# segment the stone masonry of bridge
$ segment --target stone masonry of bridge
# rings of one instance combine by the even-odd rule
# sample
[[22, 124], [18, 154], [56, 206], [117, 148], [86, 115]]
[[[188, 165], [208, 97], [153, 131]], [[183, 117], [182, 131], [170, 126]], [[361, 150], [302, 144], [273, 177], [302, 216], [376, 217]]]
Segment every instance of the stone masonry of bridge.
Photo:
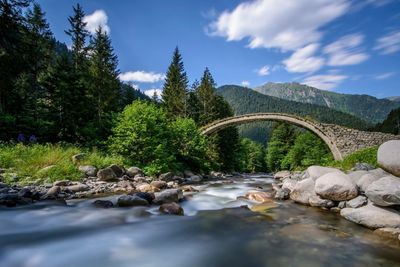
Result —
[[278, 113], [256, 113], [252, 114], [248, 114], [231, 117], [215, 121], [201, 128], [203, 134], [209, 135], [227, 127], [258, 121], [281, 121], [296, 125], [309, 130], [313, 132], [321, 138], [328, 146], [332, 153], [335, 160], [341, 160], [346, 156], [358, 150], [379, 145], [389, 140], [400, 140], [400, 135], [395, 135], [378, 132], [370, 132], [353, 129], [333, 124], [322, 123], [315, 120], [294, 115]]

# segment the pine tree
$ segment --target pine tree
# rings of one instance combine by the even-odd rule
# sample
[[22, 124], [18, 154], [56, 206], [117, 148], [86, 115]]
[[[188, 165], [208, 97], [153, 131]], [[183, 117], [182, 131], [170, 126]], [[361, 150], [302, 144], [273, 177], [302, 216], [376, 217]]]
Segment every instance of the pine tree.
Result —
[[188, 79], [184, 67], [181, 55], [177, 46], [173, 55], [172, 61], [168, 69], [163, 89], [162, 98], [165, 107], [170, 117], [183, 117], [187, 116], [187, 107]]
[[151, 100], [155, 103], [158, 103], [158, 95], [156, 90], [154, 90]]
[[200, 113], [200, 121], [201, 125], [205, 125], [215, 119], [215, 92], [216, 84], [208, 68], [206, 68], [201, 79], [200, 85], [198, 87], [196, 91], [197, 95], [200, 105], [201, 110]]

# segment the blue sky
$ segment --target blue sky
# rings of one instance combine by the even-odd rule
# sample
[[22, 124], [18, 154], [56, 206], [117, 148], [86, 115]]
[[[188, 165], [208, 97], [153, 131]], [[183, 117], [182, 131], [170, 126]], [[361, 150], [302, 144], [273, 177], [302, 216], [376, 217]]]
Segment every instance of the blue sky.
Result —
[[178, 45], [183, 57], [186, 70], [191, 81], [200, 78], [205, 67], [209, 67], [218, 85], [231, 84], [241, 84], [251, 87], [259, 86], [267, 82], [288, 82], [292, 81], [309, 84], [318, 88], [343, 93], [368, 94], [381, 98], [400, 94], [400, 0], [261, 0], [246, 1], [230, 0], [204, 0], [200, 1], [188, 0], [86, 0], [82, 1], [60, 0], [37, 0], [44, 10], [56, 39], [71, 44], [64, 31], [68, 26], [67, 17], [72, 14], [72, 6], [78, 2], [82, 5], [85, 11], [89, 30], [94, 30], [98, 25], [102, 25], [108, 29], [117, 55], [122, 79], [137, 85], [141, 90], [162, 89], [163, 78], [171, 59], [173, 49]]

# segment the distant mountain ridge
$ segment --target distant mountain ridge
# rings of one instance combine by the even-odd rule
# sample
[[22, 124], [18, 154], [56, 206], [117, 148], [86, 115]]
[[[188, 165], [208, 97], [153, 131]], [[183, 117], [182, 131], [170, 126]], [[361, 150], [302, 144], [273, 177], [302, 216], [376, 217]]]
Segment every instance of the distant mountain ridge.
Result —
[[391, 101], [400, 102], [400, 96], [393, 96], [391, 97], [387, 97], [385, 98]]
[[255, 91], [265, 95], [276, 97], [282, 99], [311, 104], [327, 107], [333, 109], [351, 114], [372, 123], [380, 122], [384, 120], [391, 110], [400, 107], [400, 97], [398, 102], [387, 99], [380, 99], [367, 95], [344, 94], [322, 90], [302, 84], [296, 83], [274, 83], [270, 82], [254, 89]]

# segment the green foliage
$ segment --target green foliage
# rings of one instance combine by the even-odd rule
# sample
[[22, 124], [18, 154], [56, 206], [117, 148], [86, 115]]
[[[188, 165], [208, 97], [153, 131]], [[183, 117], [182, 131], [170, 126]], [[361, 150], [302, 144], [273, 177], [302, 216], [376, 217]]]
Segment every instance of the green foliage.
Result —
[[273, 83], [271, 82], [254, 89], [258, 92], [267, 95], [277, 97], [282, 99], [328, 107], [333, 109], [351, 114], [371, 123], [375, 123], [383, 120], [391, 110], [400, 106], [400, 102], [396, 102], [385, 99], [380, 99], [367, 95], [362, 95], [342, 94], [319, 89], [305, 85], [293, 82], [291, 83]]
[[5, 176], [10, 183], [12, 174], [16, 174], [20, 183], [30, 183], [34, 182], [38, 183], [49, 182], [66, 179], [71, 180], [78, 180], [82, 178], [82, 173], [78, 171], [77, 166], [73, 164], [71, 157], [76, 154], [81, 153], [86, 153], [85, 159], [78, 164], [91, 165], [101, 168], [108, 166], [113, 163], [122, 164], [124, 160], [120, 157], [110, 157], [96, 151], [91, 151], [70, 145], [50, 144], [36, 144], [32, 145], [14, 144], [0, 144], [0, 167], [8, 169]]
[[400, 134], [400, 108], [398, 108], [392, 110], [387, 117], [383, 122], [379, 123], [371, 130], [376, 131], [377, 131], [389, 133], [394, 134]]
[[262, 172], [266, 170], [266, 166], [264, 158], [265, 157], [265, 153], [264, 149], [262, 145], [258, 143], [246, 138], [242, 138], [240, 141], [240, 151], [239, 155], [240, 155], [239, 171], [249, 173]]
[[331, 166], [339, 168], [343, 170], [349, 170], [357, 163], [367, 163], [375, 167], [378, 167], [377, 160], [377, 155], [378, 147], [370, 147], [372, 148], [368, 148], [362, 149], [351, 154], [347, 156], [341, 161], [333, 161], [326, 164], [327, 166]]
[[281, 168], [284, 169], [294, 170], [297, 169], [304, 169], [312, 165], [324, 165], [333, 160], [331, 153], [329, 149], [325, 143], [318, 137], [310, 131], [306, 131], [299, 134], [296, 138], [294, 144], [290, 149], [288, 153], [283, 160], [281, 164]]

